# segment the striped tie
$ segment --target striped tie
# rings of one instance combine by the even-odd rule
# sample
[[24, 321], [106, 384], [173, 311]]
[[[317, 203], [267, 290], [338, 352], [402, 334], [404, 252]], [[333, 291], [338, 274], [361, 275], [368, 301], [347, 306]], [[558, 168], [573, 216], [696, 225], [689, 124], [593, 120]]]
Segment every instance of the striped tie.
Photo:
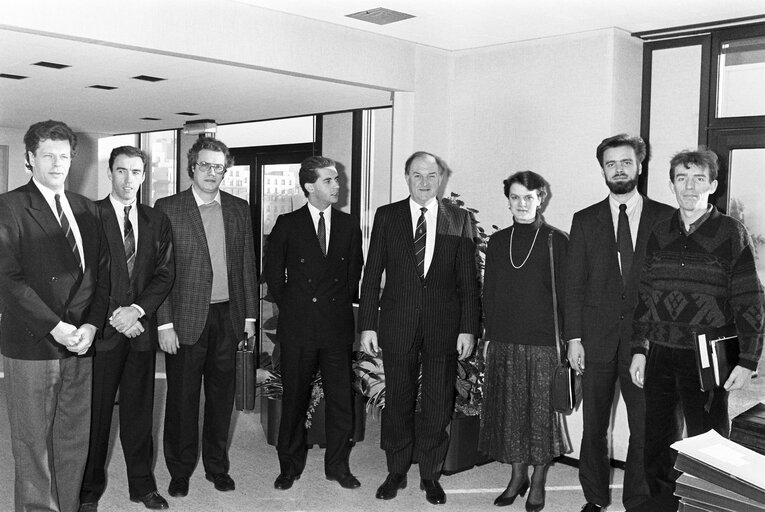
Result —
[[425, 253], [427, 229], [425, 214], [428, 208], [422, 207], [420, 217], [419, 217], [415, 231], [414, 240], [414, 248], [417, 265], [417, 270], [422, 280], [425, 276]]
[[135, 260], [135, 239], [132, 224], [129, 218], [129, 214], [131, 207], [130, 205], [124, 207], [124, 235], [123, 239], [126, 259], [129, 277], [132, 277]]
[[82, 268], [82, 262], [75, 238], [70, 225], [68, 219], [61, 206], [59, 194], [55, 194], [55, 201], [59, 222], [69, 244], [72, 252], [80, 268]]

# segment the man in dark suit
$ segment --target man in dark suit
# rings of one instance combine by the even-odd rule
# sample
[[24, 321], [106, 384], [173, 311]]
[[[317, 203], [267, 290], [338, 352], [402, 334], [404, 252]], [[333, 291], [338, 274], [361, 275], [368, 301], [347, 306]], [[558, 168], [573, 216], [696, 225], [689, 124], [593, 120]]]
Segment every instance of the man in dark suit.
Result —
[[254, 336], [258, 308], [257, 273], [249, 205], [243, 200], [220, 190], [221, 181], [234, 160], [226, 145], [217, 139], [201, 137], [188, 152], [188, 172], [193, 184], [186, 191], [158, 200], [154, 206], [169, 217], [173, 233], [173, 248], [176, 265], [175, 285], [158, 311], [160, 349], [166, 352], [167, 396], [163, 443], [165, 459], [171, 478], [168, 493], [174, 497], [187, 496], [189, 480], [197, 462], [200, 388], [204, 377], [205, 394], [202, 457], [206, 477], [220, 491], [234, 490], [235, 484], [229, 473], [228, 442], [234, 395], [236, 349], [243, 332]]
[[[405, 176], [410, 192], [410, 198], [379, 208], [376, 212], [362, 288], [359, 316], [362, 349], [368, 354], [376, 356], [381, 348], [386, 378], [386, 405], [382, 420], [381, 445], [386, 453], [389, 475], [376, 493], [378, 499], [393, 499], [407, 484], [406, 476], [413, 459], [419, 461], [420, 485], [430, 503], [443, 504], [447, 500], [438, 480], [448, 446], [447, 428], [452, 416], [457, 358], [463, 359], [471, 355], [479, 329], [479, 301], [472, 222], [468, 212], [440, 202], [436, 198], [446, 170], [445, 164], [436, 156], [425, 152], [416, 152], [405, 163]], [[416, 423], [414, 413], [421, 364], [422, 368], [421, 412]], [[382, 290], [382, 273], [385, 272], [385, 286]]]
[[33, 124], [24, 136], [27, 168], [33, 176], [27, 184], [0, 196], [0, 299], [2, 319], [0, 323], [0, 348], [3, 354], [12, 450], [15, 462], [15, 511], [42, 510], [73, 512], [79, 508], [79, 492], [88, 450], [92, 380], [92, 358], [91, 345], [98, 329], [104, 325], [108, 303], [108, 254], [96, 205], [84, 197], [64, 190], [77, 138], [67, 125], [57, 120]]
[[264, 274], [272, 294], [279, 308], [277, 335], [280, 346], [280, 365], [283, 387], [282, 409], [277, 449], [281, 471], [274, 484], [277, 489], [288, 490], [304, 469], [307, 452], [305, 420], [311, 394], [312, 377], [316, 366], [320, 368], [326, 406], [326, 428], [325, 476], [345, 488], [352, 489], [361, 486], [348, 467], [354, 425], [351, 356], [354, 333], [352, 302], [357, 292], [363, 261], [360, 229], [355, 218], [330, 206], [338, 202], [339, 180], [334, 160], [315, 155], [302, 161], [298, 180], [309, 201], [305, 206], [291, 213], [279, 216], [269, 238]]
[[80, 495], [80, 512], [95, 512], [106, 485], [105, 467], [108, 451], [114, 401], [118, 387], [120, 391], [119, 415], [121, 440], [126, 463], [130, 500], [143, 503], [148, 509], [167, 509], [169, 504], [158, 492], [153, 473], [153, 455], [152, 422], [153, 416], [155, 357], [157, 342], [156, 311], [171, 289], [174, 277], [174, 264], [172, 250], [172, 233], [169, 220], [164, 214], [137, 201], [138, 190], [145, 178], [146, 153], [132, 146], [114, 148], [110, 155], [108, 174], [112, 187], [110, 195], [97, 203], [110, 253], [110, 280], [109, 321], [97, 343], [93, 372], [93, 396], [89, 454]]
[[606, 199], [576, 213], [573, 219], [570, 238], [565, 298], [567, 353], [571, 366], [583, 375], [583, 435], [580, 455], [579, 476], [587, 503], [582, 510], [588, 512], [597, 512], [610, 503], [609, 483], [610, 469], [606, 438], [617, 379], [626, 405], [630, 434], [624, 480], [623, 503], [628, 509], [639, 505], [648, 499], [649, 492], [645, 479], [643, 463], [645, 402], [642, 390], [632, 383], [629, 371], [631, 356], [632, 320], [637, 298], [637, 287], [648, 238], [654, 224], [672, 214], [673, 208], [638, 194], [636, 187], [647, 150], [642, 139], [621, 134], [603, 140], [595, 152], [610, 193]]

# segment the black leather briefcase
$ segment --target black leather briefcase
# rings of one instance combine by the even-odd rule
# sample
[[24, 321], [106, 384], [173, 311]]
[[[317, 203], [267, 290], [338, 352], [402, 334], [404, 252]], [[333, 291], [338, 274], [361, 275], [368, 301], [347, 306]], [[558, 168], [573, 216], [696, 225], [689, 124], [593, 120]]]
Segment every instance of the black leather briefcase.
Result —
[[236, 410], [253, 410], [255, 403], [255, 378], [256, 374], [255, 369], [256, 365], [255, 356], [255, 337], [247, 337], [245, 332], [244, 338], [239, 344], [236, 354], [235, 385], [235, 404]]

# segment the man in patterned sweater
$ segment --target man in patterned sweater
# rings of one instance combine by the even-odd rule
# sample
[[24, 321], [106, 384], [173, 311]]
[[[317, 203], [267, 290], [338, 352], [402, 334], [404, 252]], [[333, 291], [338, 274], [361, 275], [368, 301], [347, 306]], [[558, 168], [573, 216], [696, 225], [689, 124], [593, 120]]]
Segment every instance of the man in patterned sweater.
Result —
[[[720, 212], [707, 201], [717, 188], [718, 157], [710, 150], [686, 151], [674, 155], [670, 165], [670, 184], [679, 204], [679, 212], [655, 226], [649, 239], [634, 320], [633, 356], [630, 372], [634, 384], [644, 387], [646, 406], [645, 470], [652, 496], [671, 496], [678, 473], [673, 469], [674, 457], [670, 445], [682, 436], [682, 423], [675, 411], [680, 405], [689, 437], [714, 429], [726, 437], [729, 431], [728, 406], [728, 391], [745, 387], [755, 371], [762, 351], [765, 311], [762, 286], [757, 274], [751, 237], [742, 223]], [[740, 353], [738, 364], [722, 387], [701, 392], [693, 348], [693, 331], [707, 332], [733, 324], [739, 337]]]

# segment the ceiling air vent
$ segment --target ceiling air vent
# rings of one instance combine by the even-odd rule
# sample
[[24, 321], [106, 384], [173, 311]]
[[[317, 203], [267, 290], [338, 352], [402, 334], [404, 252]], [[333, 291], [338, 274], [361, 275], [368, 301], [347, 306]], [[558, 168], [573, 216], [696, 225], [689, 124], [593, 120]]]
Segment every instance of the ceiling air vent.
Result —
[[62, 69], [67, 68], [72, 66], [64, 64], [63, 64], [45, 61], [40, 61], [35, 63], [32, 65], [43, 67], [54, 69]]
[[412, 15], [392, 10], [382, 7], [361, 11], [356, 13], [345, 15], [348, 17], [367, 22], [379, 25], [385, 25], [415, 17]]
[[167, 80], [164, 78], [156, 77], [148, 75], [138, 75], [131, 78], [135, 79], [140, 80], [148, 82], [157, 82]]
[[116, 86], [112, 86], [96, 84], [97, 85], [92, 85], [87, 87], [102, 90], [114, 90], [118, 88]]
[[27, 76], [18, 75], [5, 73], [0, 73], [0, 78], [3, 78], [16, 80], [20, 80], [28, 78]]

